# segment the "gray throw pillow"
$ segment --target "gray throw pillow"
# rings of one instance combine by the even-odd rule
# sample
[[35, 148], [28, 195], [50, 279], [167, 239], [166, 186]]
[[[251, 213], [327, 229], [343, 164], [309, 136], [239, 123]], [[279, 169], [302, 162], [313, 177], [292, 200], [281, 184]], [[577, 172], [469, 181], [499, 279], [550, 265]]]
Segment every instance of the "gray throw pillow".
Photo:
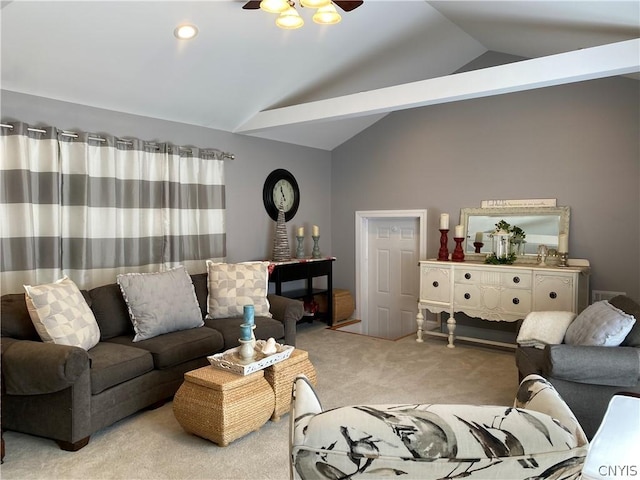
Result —
[[135, 332], [134, 342], [151, 338], [163, 334], [192, 328], [201, 327], [204, 323], [190, 276], [184, 267], [181, 266], [165, 272], [153, 273], [134, 273], [118, 275], [117, 280], [128, 308]]
[[573, 345], [608, 346], [618, 346], [632, 329], [636, 319], [610, 304], [607, 300], [596, 302], [589, 306], [582, 312], [578, 316], [568, 327], [564, 340], [566, 344]]
[[619, 295], [609, 300], [612, 305], [630, 315], [633, 315], [636, 320], [634, 325], [629, 333], [620, 345], [625, 346], [640, 347], [640, 305], [626, 295]]

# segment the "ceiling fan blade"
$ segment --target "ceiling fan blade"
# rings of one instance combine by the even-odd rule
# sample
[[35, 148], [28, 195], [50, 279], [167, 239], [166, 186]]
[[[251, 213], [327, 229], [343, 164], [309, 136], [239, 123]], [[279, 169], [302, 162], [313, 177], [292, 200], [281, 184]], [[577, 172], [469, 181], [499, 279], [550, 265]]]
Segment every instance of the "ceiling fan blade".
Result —
[[365, 2], [363, 1], [345, 1], [333, 0], [333, 3], [339, 6], [343, 11], [348, 12], [349, 12], [360, 6]]
[[241, 8], [246, 9], [259, 9], [260, 7], [260, 0], [255, 0], [257, 1], [249, 1]]

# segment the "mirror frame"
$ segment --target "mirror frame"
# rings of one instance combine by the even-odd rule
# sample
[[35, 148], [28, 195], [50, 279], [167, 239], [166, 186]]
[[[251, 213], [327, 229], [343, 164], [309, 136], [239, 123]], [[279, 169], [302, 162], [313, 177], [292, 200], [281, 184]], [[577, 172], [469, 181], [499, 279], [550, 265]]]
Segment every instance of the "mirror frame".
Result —
[[[570, 211], [570, 207], [566, 206], [558, 207], [500, 207], [478, 208], [462, 208], [460, 215], [460, 225], [463, 225], [465, 230], [465, 239], [463, 243], [463, 250], [465, 253], [465, 258], [471, 261], [478, 261], [483, 262], [488, 254], [482, 253], [467, 253], [467, 242], [470, 237], [468, 231], [468, 222], [470, 217], [475, 216], [485, 216], [496, 217], [496, 223], [502, 218], [512, 216], [559, 216], [560, 220], [559, 229], [559, 234], [565, 234], [569, 235]], [[537, 263], [537, 255], [527, 254], [517, 257], [515, 263]]]

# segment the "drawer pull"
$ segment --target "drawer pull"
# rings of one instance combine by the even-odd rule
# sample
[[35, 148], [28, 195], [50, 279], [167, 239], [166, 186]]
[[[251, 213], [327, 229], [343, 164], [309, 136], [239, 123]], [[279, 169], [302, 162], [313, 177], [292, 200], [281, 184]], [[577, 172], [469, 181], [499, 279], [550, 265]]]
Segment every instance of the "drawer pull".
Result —
[[521, 302], [520, 301], [517, 297], [515, 299], [514, 297], [512, 301], [513, 303], [513, 304], [517, 305]]
[[464, 296], [465, 299], [469, 300], [471, 297], [472, 296], [468, 293], [465, 293]]
[[464, 277], [468, 280], [471, 279], [471, 274], [469, 273], [465, 273]]
[[556, 299], [557, 297], [557, 293], [552, 291], [552, 292], [549, 293], [549, 297], [552, 299]]
[[432, 285], [433, 285], [433, 287], [437, 288], [439, 285], [440, 284], [436, 281], [434, 281]]
[[514, 276], [516, 277], [513, 277], [513, 283], [517, 284], [520, 283], [520, 278], [518, 276]]

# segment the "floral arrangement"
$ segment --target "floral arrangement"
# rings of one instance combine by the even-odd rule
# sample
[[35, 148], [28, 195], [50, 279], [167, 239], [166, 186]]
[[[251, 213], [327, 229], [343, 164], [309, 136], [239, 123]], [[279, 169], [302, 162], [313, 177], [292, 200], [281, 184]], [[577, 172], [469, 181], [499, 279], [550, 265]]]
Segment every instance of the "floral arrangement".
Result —
[[[510, 235], [509, 242], [511, 246], [523, 243], [526, 236], [526, 234], [523, 229], [515, 225], [512, 226], [503, 219], [495, 224], [495, 230], [492, 235]], [[507, 255], [498, 257], [494, 252], [487, 256], [484, 263], [491, 264], [511, 264], [515, 262], [517, 255], [511, 248], [510, 251]]]

